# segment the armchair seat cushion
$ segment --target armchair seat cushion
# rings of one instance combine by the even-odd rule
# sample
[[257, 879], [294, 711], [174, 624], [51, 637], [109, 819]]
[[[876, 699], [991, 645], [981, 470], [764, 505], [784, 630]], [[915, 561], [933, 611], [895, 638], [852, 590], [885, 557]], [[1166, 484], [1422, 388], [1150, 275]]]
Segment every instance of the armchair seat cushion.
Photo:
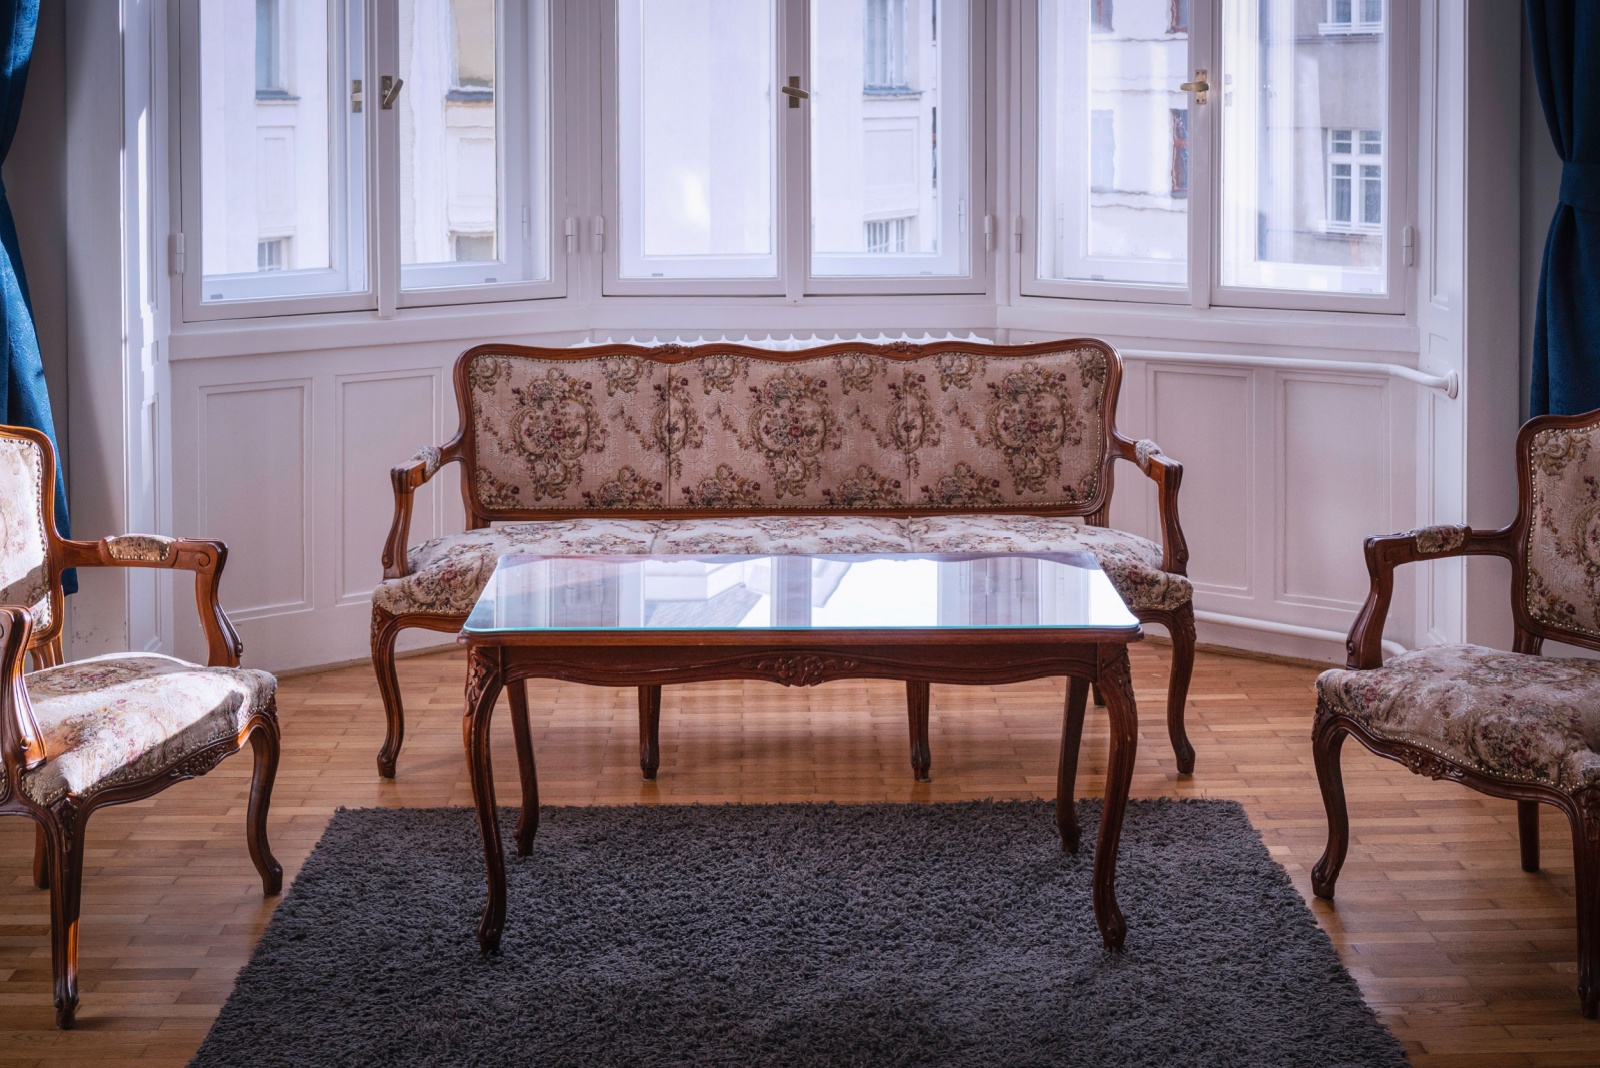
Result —
[[266, 672], [240, 668], [204, 667], [156, 654], [113, 654], [44, 669], [24, 676], [30, 703], [44, 743], [46, 762], [22, 775], [21, 789], [33, 800], [47, 805], [67, 793], [83, 796], [172, 769], [195, 754], [226, 739], [234, 739], [251, 716], [271, 704], [276, 680]]
[[1398, 656], [1379, 668], [1364, 670], [1335, 669], [1324, 672], [1315, 683], [1320, 700], [1333, 711], [1348, 716], [1380, 739], [1410, 744], [1495, 779], [1539, 783], [1571, 792], [1600, 782], [1600, 755], [1592, 747], [1600, 715], [1600, 661], [1525, 655], [1470, 645], [1432, 646]]
[[1192, 600], [1193, 588], [1187, 577], [1162, 570], [1163, 553], [1161, 545], [1141, 537], [1109, 528], [1090, 526], [1071, 518], [1024, 515], [978, 515], [932, 516], [908, 520], [913, 552], [1052, 552], [1085, 551], [1093, 555], [1124, 601], [1134, 610], [1167, 611], [1178, 609]]

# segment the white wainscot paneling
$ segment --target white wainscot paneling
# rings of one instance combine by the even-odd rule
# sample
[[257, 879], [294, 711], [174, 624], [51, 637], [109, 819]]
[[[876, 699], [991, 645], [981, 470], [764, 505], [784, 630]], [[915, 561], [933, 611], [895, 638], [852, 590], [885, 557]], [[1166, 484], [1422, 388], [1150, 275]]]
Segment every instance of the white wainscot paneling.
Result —
[[[1149, 371], [1150, 421], [1154, 438], [1165, 453], [1184, 464], [1179, 514], [1190, 553], [1189, 573], [1200, 590], [1235, 596], [1251, 594], [1251, 562], [1255, 536], [1252, 372], [1208, 369], [1203, 371], [1155, 365]], [[1151, 530], [1160, 530], [1152, 513]]]
[[222, 587], [223, 604], [235, 622], [310, 609], [310, 502], [308, 470], [310, 384], [308, 380], [202, 387], [199, 403], [198, 529], [227, 543], [230, 554]]
[[[339, 605], [367, 604], [382, 574], [381, 553], [393, 516], [394, 498], [389, 476], [391, 468], [412, 456], [420, 446], [439, 443], [440, 374], [435, 368], [412, 371], [339, 377], [336, 381], [337, 511], [335, 599]], [[440, 535], [438, 493], [441, 485], [448, 487], [454, 479], [437, 479], [416, 491], [410, 529], [412, 545]]]
[[1366, 536], [1391, 530], [1390, 483], [1390, 436], [1385, 381], [1286, 375], [1281, 378], [1279, 400], [1281, 453], [1279, 538], [1279, 598], [1287, 602], [1355, 610], [1363, 600], [1369, 584], [1362, 550]]

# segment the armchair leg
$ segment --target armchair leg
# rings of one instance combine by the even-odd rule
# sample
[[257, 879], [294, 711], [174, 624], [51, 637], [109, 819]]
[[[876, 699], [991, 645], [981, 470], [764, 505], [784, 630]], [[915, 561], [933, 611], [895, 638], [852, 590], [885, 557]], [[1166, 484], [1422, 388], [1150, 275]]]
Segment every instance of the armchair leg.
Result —
[[516, 752], [522, 797], [522, 807], [515, 830], [516, 847], [519, 855], [526, 856], [530, 854], [538, 823], [538, 796], [535, 759], [532, 743], [527, 698], [526, 680], [518, 680], [507, 685], [515, 752]]
[[1580, 797], [1578, 806], [1570, 812], [1574, 845], [1578, 940], [1578, 990], [1582, 1015], [1591, 1019], [1600, 1014], [1600, 805], [1593, 798]]
[[1314, 761], [1328, 821], [1328, 842], [1324, 853], [1312, 870], [1312, 887], [1316, 896], [1332, 900], [1337, 878], [1347, 855], [1349, 836], [1348, 817], [1340, 763], [1340, 752], [1347, 732], [1333, 722], [1329, 710], [1319, 701], [1316, 724], [1313, 733], [1313, 747]]
[[1058, 831], [1064, 848], [1069, 852], [1076, 853], [1082, 833], [1075, 814], [1075, 780], [1090, 687], [1088, 680], [1073, 677], [1069, 679], [1069, 687], [1064, 710], [1062, 741], [1058, 767], [1057, 810]]
[[54, 1002], [58, 1029], [73, 1029], [79, 1000], [77, 975], [79, 922], [83, 857], [83, 833], [86, 814], [74, 806], [63, 806], [56, 811], [63, 822], [54, 822], [46, 829], [47, 849], [50, 869], [51, 937]]
[[924, 783], [930, 782], [931, 754], [929, 734], [930, 684], [926, 682], [906, 681], [908, 720], [910, 739], [910, 757], [915, 781]]
[[395, 646], [401, 628], [395, 616], [374, 607], [371, 636], [371, 656], [386, 716], [386, 737], [377, 757], [377, 765], [380, 776], [391, 779], [395, 777], [397, 757], [404, 737], [404, 716], [395, 661]]
[[657, 777], [660, 760], [659, 733], [661, 698], [661, 686], [639, 686], [638, 695], [640, 742], [640, 763], [643, 779], [653, 782]]
[[254, 761], [247, 813], [247, 842], [251, 858], [262, 880], [264, 896], [278, 895], [282, 889], [283, 869], [271, 852], [267, 834], [268, 811], [280, 755], [281, 732], [277, 722], [275, 703], [269, 708], [269, 715], [250, 735]]
[[1172, 640], [1172, 656], [1170, 665], [1167, 710], [1168, 735], [1176, 757], [1178, 772], [1186, 775], [1193, 774], [1195, 759], [1194, 750], [1186, 734], [1185, 721], [1187, 697], [1195, 659], [1196, 632], [1193, 606], [1191, 602], [1172, 613], [1166, 623]]
[[1532, 873], [1540, 870], [1540, 806], [1537, 801], [1519, 800], [1517, 806], [1522, 871]]
[[35, 846], [32, 875], [35, 887], [42, 890], [48, 889], [50, 885], [48, 854], [48, 844], [45, 831], [42, 825], [36, 824]]

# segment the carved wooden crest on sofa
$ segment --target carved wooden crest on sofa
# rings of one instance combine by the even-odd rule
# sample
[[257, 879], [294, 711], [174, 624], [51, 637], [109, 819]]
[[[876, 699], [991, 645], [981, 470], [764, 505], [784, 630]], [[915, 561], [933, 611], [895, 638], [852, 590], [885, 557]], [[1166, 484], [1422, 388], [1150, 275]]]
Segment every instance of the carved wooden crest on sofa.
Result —
[[[238, 668], [241, 643], [216, 596], [228, 550], [221, 542], [142, 535], [112, 536], [96, 542], [61, 539], [54, 528], [55, 457], [47, 437], [33, 430], [0, 426], [0, 815], [24, 815], [37, 823], [34, 882], [50, 890], [52, 962], [57, 1025], [72, 1028], [78, 1003], [78, 924], [86, 822], [94, 809], [149, 797], [178, 781], [200, 776], [250, 741], [256, 758], [246, 819], [247, 845], [268, 896], [280, 892], [283, 872], [267, 846], [266, 820], [279, 754], [274, 678], [265, 672]], [[155, 654], [113, 654], [62, 664], [62, 569], [92, 567], [154, 567], [195, 572], [198, 613], [208, 641], [209, 667]], [[31, 653], [40, 669], [24, 675], [24, 657]]]
[[[1329, 823], [1329, 842], [1311, 877], [1316, 895], [1331, 898], [1348, 849], [1350, 831], [1338, 756], [1345, 736], [1421, 775], [1457, 781], [1483, 793], [1517, 800], [1522, 866], [1528, 873], [1539, 870], [1539, 803], [1551, 804], [1566, 814], [1572, 827], [1575, 852], [1578, 934], [1578, 985], [1583, 1015], [1593, 1017], [1600, 1011], [1600, 676], [1600, 661], [1538, 656], [1546, 639], [1600, 651], [1600, 411], [1578, 416], [1537, 418], [1523, 426], [1515, 446], [1520, 488], [1518, 514], [1509, 526], [1491, 532], [1445, 525], [1367, 539], [1364, 547], [1373, 587], [1349, 637], [1349, 666], [1320, 675], [1313, 741], [1316, 765]], [[1469, 555], [1495, 555], [1512, 561], [1513, 652], [1470, 645], [1432, 646], [1381, 661], [1382, 632], [1393, 590], [1394, 571], [1399, 565]]]
[[[405, 627], [458, 631], [501, 554], [634, 554], [1090, 551], [1141, 621], [1163, 625], [1174, 640], [1167, 723], [1181, 772], [1192, 771], [1193, 755], [1182, 724], [1194, 646], [1192, 592], [1176, 504], [1182, 469], [1149, 441], [1131, 441], [1114, 428], [1122, 362], [1113, 348], [1093, 338], [1013, 346], [947, 342], [846, 343], [782, 352], [732, 344], [538, 348], [486, 344], [463, 353], [454, 370], [461, 429], [448, 444], [425, 447], [391, 474], [397, 509], [383, 555], [384, 578], [373, 595], [372, 653], [389, 723], [378, 770], [392, 777], [405, 726], [393, 655], [397, 637]], [[408, 548], [413, 493], [449, 463], [459, 463], [468, 530]], [[1162, 544], [1106, 527], [1118, 459], [1133, 462], [1158, 488]], [[660, 690], [641, 690], [642, 770], [654, 778]], [[908, 699], [913, 734], [928, 705], [925, 688]], [[926, 779], [928, 757], [913, 738], [913, 769]], [[512, 687], [513, 718], [523, 715], [525, 696]]]

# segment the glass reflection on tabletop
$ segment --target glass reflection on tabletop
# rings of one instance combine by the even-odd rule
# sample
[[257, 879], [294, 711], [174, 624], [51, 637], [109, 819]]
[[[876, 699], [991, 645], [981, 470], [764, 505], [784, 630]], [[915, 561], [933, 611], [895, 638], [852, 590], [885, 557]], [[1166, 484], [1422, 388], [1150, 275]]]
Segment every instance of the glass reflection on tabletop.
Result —
[[987, 555], [584, 556], [505, 555], [474, 608], [464, 629], [476, 633], [534, 630], [646, 630], [950, 628], [1132, 628], [1138, 624], [1091, 556], [1084, 553], [1024, 554]]

